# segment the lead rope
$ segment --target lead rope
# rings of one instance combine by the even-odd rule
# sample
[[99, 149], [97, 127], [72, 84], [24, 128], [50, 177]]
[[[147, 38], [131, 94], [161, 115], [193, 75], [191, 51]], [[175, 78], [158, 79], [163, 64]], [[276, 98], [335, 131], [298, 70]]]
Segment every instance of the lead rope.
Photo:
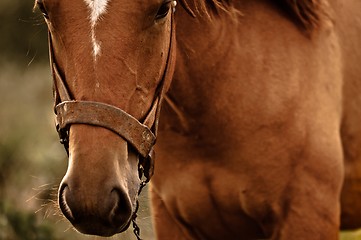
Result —
[[[140, 228], [137, 223], [136, 221], [138, 209], [139, 209], [139, 200], [137, 199], [136, 203], [136, 207], [132, 217], [133, 231], [137, 239], [138, 240], [142, 240], [142, 238], [140, 236]], [[139, 191], [138, 192], [138, 196], [140, 195], [142, 190], [146, 185], [149, 181], [151, 179], [146, 179], [141, 182]]]
[[[138, 240], [142, 240], [142, 238], [140, 236], [140, 228], [137, 223], [136, 221], [137, 217], [137, 213], [139, 208], [139, 198], [138, 199], [137, 197], [135, 210], [132, 216], [132, 218], [133, 232]], [[142, 165], [140, 163], [138, 167], [139, 171], [139, 178], [142, 179], [143, 175], [145, 176], [145, 180], [142, 180], [140, 184], [140, 187], [137, 194], [138, 194], [138, 198], [139, 197], [144, 187], [145, 187], [150, 180], [150, 176], [144, 174], [144, 169]]]
[[[140, 235], [141, 233], [140, 227], [138, 225], [136, 221], [138, 216], [137, 213], [139, 209], [139, 197], [143, 189], [147, 184], [149, 182], [152, 175], [146, 174], [144, 174], [145, 178], [146, 179], [141, 181], [140, 186], [138, 193], [138, 198], [137, 198], [135, 210], [132, 216], [132, 218], [133, 232], [137, 239], [138, 240], [143, 240]], [[173, 15], [175, 11], [177, 5], [177, 1], [175, 0], [171, 2], [171, 11], [172, 16], [171, 17], [171, 40], [170, 44], [175, 44], [171, 42], [174, 38], [174, 26], [174, 19]], [[142, 179], [142, 177], [144, 172], [144, 168], [140, 163], [138, 167], [140, 179]], [[155, 131], [155, 135], [157, 135], [158, 116], [156, 116], [156, 120], [155, 126], [156, 124]], [[152, 154], [147, 158], [153, 158], [153, 159], [148, 159], [148, 161], [154, 161], [154, 157], [154, 153], [152, 150]], [[159, 115], [159, 109], [156, 114], [157, 115]], [[160, 100], [158, 104], [161, 104], [161, 100]], [[171, 49], [169, 54], [172, 54]], [[162, 91], [160, 95], [164, 94]]]

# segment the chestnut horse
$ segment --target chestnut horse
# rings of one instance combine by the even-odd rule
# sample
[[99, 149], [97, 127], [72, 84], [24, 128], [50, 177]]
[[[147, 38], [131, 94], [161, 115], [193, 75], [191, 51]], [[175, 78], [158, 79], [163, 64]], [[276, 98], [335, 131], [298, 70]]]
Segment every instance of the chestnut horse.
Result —
[[155, 170], [151, 185], [152, 213], [157, 239], [251, 239], [264, 238], [288, 240], [337, 239], [340, 227], [347, 229], [361, 227], [361, 20], [360, 16], [361, 0], [179, 0], [177, 8], [174, 0], [37, 0], [37, 5], [43, 13], [49, 29], [49, 42], [59, 134], [69, 154], [68, 169], [59, 189], [59, 204], [65, 216], [81, 233], [109, 236], [126, 230], [136, 216], [138, 193], [145, 183], [140, 181], [143, 174], [149, 180], [153, 172], [153, 145], [157, 136]]

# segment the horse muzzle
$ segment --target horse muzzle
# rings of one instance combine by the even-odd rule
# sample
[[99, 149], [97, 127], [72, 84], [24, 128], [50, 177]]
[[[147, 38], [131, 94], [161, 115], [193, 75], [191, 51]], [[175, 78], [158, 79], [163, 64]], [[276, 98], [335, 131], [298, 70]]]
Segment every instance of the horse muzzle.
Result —
[[101, 197], [89, 196], [85, 200], [79, 193], [79, 192], [65, 181], [64, 180], [59, 191], [59, 206], [64, 215], [80, 233], [103, 236], [111, 236], [117, 233], [119, 233], [127, 229], [131, 221], [133, 211], [131, 202], [129, 196], [120, 187], [106, 188], [102, 189]]
[[134, 213], [136, 209], [137, 199], [140, 183], [138, 171], [138, 155], [133, 149], [128, 147], [128, 143], [117, 135], [107, 129], [83, 124], [76, 124], [71, 126], [70, 133], [70, 143], [68, 168], [59, 188], [58, 199], [60, 208], [64, 215], [79, 232], [86, 234], [104, 236], [110, 236], [123, 231], [127, 229], [132, 219]]

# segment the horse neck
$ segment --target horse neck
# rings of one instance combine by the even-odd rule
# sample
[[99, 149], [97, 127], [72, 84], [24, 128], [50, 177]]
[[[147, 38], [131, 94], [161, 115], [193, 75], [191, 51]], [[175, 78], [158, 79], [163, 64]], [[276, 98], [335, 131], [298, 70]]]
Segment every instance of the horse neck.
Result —
[[200, 121], [200, 117], [206, 118], [207, 112], [215, 102], [214, 99], [219, 89], [220, 79], [228, 79], [232, 72], [227, 70], [226, 65], [235, 57], [231, 54], [237, 47], [234, 40], [237, 37], [231, 29], [235, 23], [231, 19], [223, 18], [215, 19], [211, 22], [203, 19], [194, 19], [187, 15], [180, 10], [177, 15], [177, 52], [176, 67], [173, 81], [168, 94], [174, 101], [177, 107], [182, 110], [184, 114], [190, 123], [194, 122], [194, 128]]

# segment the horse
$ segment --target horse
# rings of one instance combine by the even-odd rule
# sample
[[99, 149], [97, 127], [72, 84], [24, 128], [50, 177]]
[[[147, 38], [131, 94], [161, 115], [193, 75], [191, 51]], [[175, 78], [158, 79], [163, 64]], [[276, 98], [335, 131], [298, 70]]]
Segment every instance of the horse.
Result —
[[150, 179], [150, 196], [154, 226], [157, 239], [308, 239], [337, 240], [339, 229], [353, 229], [361, 226], [361, 69], [361, 21], [359, 13], [361, 2], [356, 0], [224, 0], [76, 0], [70, 1], [36, 0], [36, 4], [43, 14], [49, 30], [50, 59], [54, 82], [55, 112], [57, 116], [57, 130], [69, 156], [67, 171], [59, 187], [58, 200], [63, 214], [80, 233], [109, 236], [125, 231], [132, 223], [139, 240], [139, 229], [135, 221], [138, 205], [137, 201], [139, 192]]

